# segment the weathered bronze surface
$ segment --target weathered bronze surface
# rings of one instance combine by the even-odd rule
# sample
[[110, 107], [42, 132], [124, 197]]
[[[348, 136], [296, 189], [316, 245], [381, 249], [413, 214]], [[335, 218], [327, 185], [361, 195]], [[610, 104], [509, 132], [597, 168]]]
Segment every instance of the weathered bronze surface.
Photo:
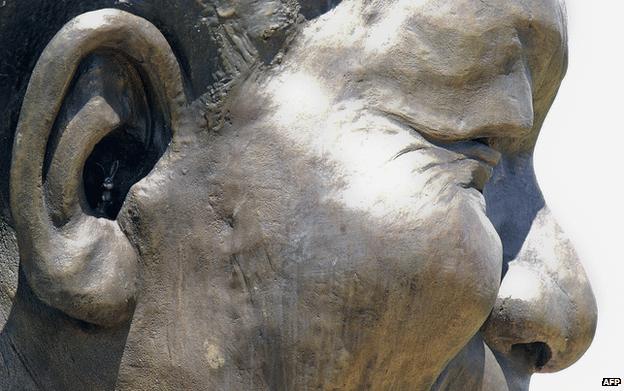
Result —
[[0, 390], [527, 390], [532, 373], [557, 371], [574, 363], [590, 345], [596, 326], [596, 303], [578, 257], [545, 204], [533, 172], [532, 153], [541, 127], [567, 66], [565, 10], [559, 0], [342, 0], [211, 0], [27, 1], [5, 1], [0, 10], [0, 222]]

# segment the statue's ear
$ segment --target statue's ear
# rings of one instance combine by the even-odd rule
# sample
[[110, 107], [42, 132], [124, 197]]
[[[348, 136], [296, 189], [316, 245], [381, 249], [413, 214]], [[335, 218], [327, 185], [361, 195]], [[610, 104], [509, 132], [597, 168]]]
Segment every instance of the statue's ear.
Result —
[[46, 47], [34, 69], [23, 101], [13, 148], [10, 181], [11, 209], [18, 238], [22, 268], [32, 289], [41, 300], [75, 318], [100, 325], [111, 325], [124, 321], [131, 315], [134, 301], [137, 259], [134, 249], [115, 220], [130, 187], [148, 173], [167, 147], [169, 141], [179, 128], [181, 115], [186, 105], [179, 65], [165, 38], [151, 23], [137, 16], [116, 9], [106, 9], [80, 15], [64, 26]]

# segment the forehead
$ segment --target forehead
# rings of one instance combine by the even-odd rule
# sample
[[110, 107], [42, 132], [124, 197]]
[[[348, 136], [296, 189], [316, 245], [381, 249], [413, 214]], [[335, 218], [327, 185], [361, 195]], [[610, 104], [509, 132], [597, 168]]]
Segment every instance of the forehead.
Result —
[[417, 13], [424, 18], [438, 21], [440, 25], [454, 26], [458, 24], [467, 31], [476, 31], [480, 29], [507, 23], [521, 24], [536, 23], [557, 29], [563, 15], [563, 3], [559, 0], [418, 0], [414, 1], [404, 0], [395, 0], [395, 5], [404, 6], [411, 4], [421, 11]]
[[[414, 65], [433, 76], [471, 78], [491, 69], [502, 70], [521, 59], [525, 60], [537, 79], [551, 66], [552, 58], [564, 59], [566, 54], [566, 37], [565, 10], [561, 0], [395, 0], [371, 2], [364, 17], [374, 21], [369, 23], [370, 31], [365, 45], [374, 52], [400, 47], [402, 54], [410, 53], [411, 58], [404, 58], [405, 65]], [[565, 66], [565, 61], [557, 61], [560, 74]]]
[[559, 28], [565, 12], [564, 0], [375, 0], [367, 4], [366, 8], [376, 13], [380, 12], [385, 14], [404, 11], [403, 15], [408, 18], [412, 15], [417, 15], [424, 19], [440, 22], [440, 27], [460, 25], [467, 31], [476, 31], [480, 28], [507, 22], [524, 23], [537, 23], [541, 25], [548, 25], [555, 30]]
[[[514, 35], [526, 46], [533, 47], [536, 40], [542, 40], [547, 35], [551, 41], [561, 44], [566, 38], [565, 10], [561, 0], [430, 0], [421, 2], [419, 11], [412, 14], [416, 17], [411, 22], [411, 28], [429, 32], [433, 34], [443, 32], [447, 38], [456, 38], [463, 42], [483, 40], [497, 36]], [[408, 4], [408, 0], [399, 0], [399, 3]], [[448, 41], [447, 45], [453, 45], [454, 41]]]
[[[447, 37], [481, 39], [489, 33], [510, 29], [516, 30], [523, 35], [528, 35], [542, 31], [548, 31], [559, 36], [562, 41], [565, 37], [565, 9], [562, 0], [406, 0], [377, 1], [367, 9], [376, 15], [377, 27], [381, 27], [388, 32], [398, 33], [402, 30], [436, 33], [444, 32]], [[452, 46], [452, 40], [445, 43]]]

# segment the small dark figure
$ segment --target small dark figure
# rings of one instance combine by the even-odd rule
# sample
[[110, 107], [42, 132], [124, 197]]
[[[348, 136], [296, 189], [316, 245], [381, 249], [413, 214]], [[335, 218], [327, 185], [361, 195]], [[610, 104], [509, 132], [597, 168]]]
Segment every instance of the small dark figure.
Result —
[[115, 160], [111, 166], [107, 176], [106, 170], [103, 166], [98, 163], [98, 165], [102, 170], [105, 177], [103, 182], [101, 186], [102, 188], [102, 193], [97, 208], [97, 213], [101, 215], [106, 215], [109, 208], [112, 203], [112, 192], [114, 188], [114, 178], [119, 167], [119, 161]]

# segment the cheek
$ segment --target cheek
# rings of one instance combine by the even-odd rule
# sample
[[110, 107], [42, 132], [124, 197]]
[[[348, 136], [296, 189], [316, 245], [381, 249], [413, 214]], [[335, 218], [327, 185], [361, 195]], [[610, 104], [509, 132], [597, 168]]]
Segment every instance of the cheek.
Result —
[[[400, 208], [394, 209], [389, 204], [385, 215], [369, 216], [355, 220], [366, 236], [349, 238], [366, 250], [359, 250], [361, 258], [351, 260], [360, 277], [366, 276], [370, 291], [395, 291], [397, 302], [387, 306], [386, 310], [393, 313], [391, 318], [407, 321], [397, 333], [418, 341], [420, 345], [412, 347], [421, 349], [425, 346], [443, 347], [444, 355], [462, 346], [479, 328], [489, 313], [496, 298], [500, 280], [502, 253], [500, 241], [494, 229], [484, 213], [475, 191], [461, 189], [448, 199], [441, 197], [417, 212]], [[354, 221], [350, 216], [347, 221]], [[360, 217], [366, 214], [359, 212]]]
[[[289, 326], [285, 327], [274, 320], [267, 321], [286, 345], [294, 347], [292, 361], [297, 357], [324, 357], [308, 363], [310, 368], [335, 368], [335, 379], [344, 379], [356, 389], [362, 389], [360, 373], [371, 373], [372, 389], [386, 389], [388, 378], [399, 379], [405, 388], [426, 387], [428, 379], [433, 381], [446, 362], [454, 356], [477, 331], [488, 315], [495, 301], [499, 284], [502, 257], [500, 241], [484, 212], [478, 195], [463, 189], [442, 194], [425, 207], [412, 209], [404, 206], [408, 203], [383, 203], [383, 214], [378, 203], [372, 213], [364, 207], [354, 208], [339, 202], [330, 202], [320, 194], [318, 202], [301, 204], [289, 214], [300, 219], [282, 225], [289, 228], [278, 235], [267, 235], [267, 243], [279, 244], [271, 252], [271, 261], [280, 271], [283, 283], [267, 285], [264, 291], [272, 292], [259, 301], [264, 313], [270, 313], [277, 308], [287, 316]], [[319, 379], [325, 379], [324, 386], [334, 385], [323, 373], [317, 373]], [[281, 245], [271, 238], [284, 237]]]
[[[483, 211], [479, 196], [453, 184], [417, 205], [417, 189], [404, 198], [378, 201], [381, 194], [391, 194], [386, 187], [365, 189], [376, 202], [353, 205], [343, 203], [340, 197], [331, 197], [317, 171], [298, 170], [298, 175], [276, 175], [280, 170], [242, 164], [255, 170], [250, 176], [228, 175], [232, 190], [210, 190], [198, 164], [179, 162], [158, 168], [132, 189], [120, 219], [141, 255], [140, 293], [121, 373], [128, 380], [137, 375], [132, 369], [145, 357], [153, 357], [154, 372], [181, 365], [190, 379], [210, 381], [210, 374], [279, 359], [288, 374], [306, 367], [304, 374], [290, 379], [296, 387], [351, 385], [356, 389], [367, 386], [360, 381], [370, 381], [374, 389], [388, 389], [387, 379], [404, 379], [406, 389], [432, 382], [445, 363], [472, 337], [492, 308], [500, 279], [500, 242]], [[211, 205], [226, 204], [231, 198], [235, 215], [231, 222], [219, 218]], [[361, 379], [361, 373], [377, 374], [371, 379]], [[284, 159], [277, 159], [276, 166], [284, 171]]]
[[[210, 389], [224, 389], [216, 374], [231, 370], [237, 362], [241, 365], [252, 366], [246, 360], [259, 359], [248, 351], [249, 335], [257, 324], [244, 289], [244, 281], [237, 272], [229, 253], [231, 227], [216, 215], [211, 205], [213, 193], [208, 187], [206, 178], [198, 164], [177, 161], [164, 164], [132, 188], [121, 215], [125, 230], [138, 250], [141, 260], [139, 275], [139, 296], [127, 342], [119, 377], [129, 385], [143, 378], [159, 378], [163, 387], [173, 389], [195, 389], [199, 383]], [[228, 349], [242, 352], [240, 358], [228, 356]], [[183, 374], [183, 376], [162, 376], [166, 373]]]

